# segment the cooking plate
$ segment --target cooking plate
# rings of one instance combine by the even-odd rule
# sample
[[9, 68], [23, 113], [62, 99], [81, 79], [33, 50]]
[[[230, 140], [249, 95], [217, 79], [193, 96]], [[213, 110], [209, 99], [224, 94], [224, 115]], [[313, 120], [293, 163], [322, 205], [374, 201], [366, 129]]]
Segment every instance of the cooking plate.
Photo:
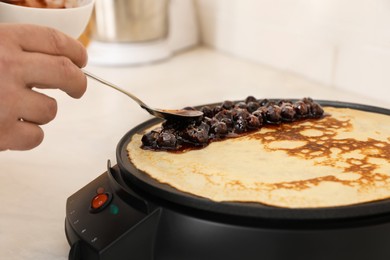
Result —
[[[259, 203], [233, 202], [215, 202], [209, 199], [197, 196], [180, 191], [169, 185], [157, 181], [144, 172], [137, 169], [128, 158], [126, 147], [133, 135], [139, 133], [162, 121], [159, 119], [151, 119], [139, 125], [128, 132], [120, 141], [117, 147], [117, 163], [124, 177], [128, 182], [130, 186], [140, 189], [155, 198], [161, 199], [177, 207], [189, 208], [193, 210], [197, 210], [211, 214], [221, 214], [226, 216], [275, 220], [295, 220], [299, 221], [304, 220], [338, 220], [343, 219], [376, 217], [390, 213], [390, 199], [383, 200], [366, 203], [347, 206], [316, 208], [298, 208], [294, 209], [269, 206]], [[324, 106], [329, 106], [343, 108], [348, 108], [383, 114], [390, 115], [390, 110], [383, 108], [353, 103], [335, 101], [319, 100], [315, 101]], [[219, 104], [208, 104], [210, 107]]]

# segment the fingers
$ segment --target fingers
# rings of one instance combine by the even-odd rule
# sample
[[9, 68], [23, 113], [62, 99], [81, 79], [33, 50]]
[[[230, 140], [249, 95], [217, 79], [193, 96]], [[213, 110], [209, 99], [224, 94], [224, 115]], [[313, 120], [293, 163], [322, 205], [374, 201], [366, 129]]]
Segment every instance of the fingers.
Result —
[[[12, 35], [15, 37], [15, 41], [19, 43], [20, 47], [25, 51], [30, 52], [34, 52], [45, 53], [51, 55], [68, 57], [73, 63], [79, 67], [84, 67], [87, 63], [87, 54], [86, 50], [82, 44], [78, 41], [55, 29], [38, 26], [28, 25], [22, 25], [24, 26], [19, 26], [18, 30], [14, 30]], [[12, 26], [18, 26], [17, 24]]]
[[0, 56], [0, 67], [4, 73], [0, 73], [3, 81], [5, 75], [11, 81], [18, 82], [18, 84], [23, 84], [30, 87], [51, 88], [56, 88], [64, 91], [74, 98], [80, 98], [86, 90], [87, 82], [85, 75], [79, 68], [84, 66], [87, 61], [87, 54], [85, 49], [81, 43], [58, 31], [48, 28], [34, 25], [0, 24]]
[[38, 125], [31, 123], [22, 121], [18, 121], [12, 128], [12, 130], [9, 134], [0, 136], [0, 150], [28, 150], [32, 149], [37, 146], [42, 142], [44, 136], [44, 132]]
[[22, 76], [24, 80], [24, 84], [31, 87], [46, 88], [57, 88], [62, 90], [72, 97], [79, 98], [85, 93], [87, 85], [87, 79], [83, 72], [68, 58], [61, 56], [54, 56], [37, 53], [24, 53], [21, 57], [23, 66], [21, 70]]
[[56, 115], [57, 111], [57, 104], [56, 100], [41, 93], [39, 93], [29, 89], [26, 89], [23, 94], [21, 99], [19, 102], [18, 111], [16, 115], [18, 116], [17, 120], [22, 118], [24, 122], [25, 121], [36, 124], [41, 125], [48, 123], [54, 119]]
[[0, 116], [0, 150], [29, 150], [39, 145], [43, 139], [43, 132], [39, 125], [45, 124], [54, 119], [57, 111], [57, 102], [52, 98], [27, 88], [26, 87], [23, 91], [10, 95], [0, 103]]

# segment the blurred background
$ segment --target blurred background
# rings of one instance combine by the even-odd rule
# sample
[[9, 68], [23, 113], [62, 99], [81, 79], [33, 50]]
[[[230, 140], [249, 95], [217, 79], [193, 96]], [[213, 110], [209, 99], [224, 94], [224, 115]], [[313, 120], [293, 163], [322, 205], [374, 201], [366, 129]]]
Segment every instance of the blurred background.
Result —
[[[95, 16], [92, 17], [92, 25], [88, 27], [92, 32], [92, 38], [100, 42], [110, 43], [109, 47], [93, 44], [90, 48], [91, 61], [96, 64], [124, 65], [132, 63], [141, 63], [154, 57], [131, 57], [124, 55], [126, 42], [134, 48], [134, 43], [139, 46], [134, 52], [140, 53], [141, 42], [148, 42], [149, 46], [145, 50], [148, 56], [155, 54], [154, 59], [161, 59], [190, 47], [199, 45], [208, 47], [242, 59], [299, 75], [328, 86], [361, 94], [371, 98], [387, 101], [390, 91], [390, 0], [316, 0], [312, 1], [294, 0], [177, 0], [144, 1], [97, 0]], [[154, 40], [161, 45], [161, 38], [168, 38], [168, 46], [156, 46], [155, 51], [150, 45]], [[109, 49], [116, 49], [120, 54], [107, 53]], [[121, 29], [127, 18], [126, 33]], [[109, 57], [101, 57], [102, 48]], [[116, 47], [112, 48], [113, 44], [121, 42]]]
[[203, 43], [214, 48], [257, 62], [269, 65], [279, 69], [291, 71], [331, 86], [356, 92], [378, 99], [387, 99], [390, 95], [390, 18], [390, 1], [384, 0], [317, 0], [311, 1], [297, 0], [293, 1], [285, 0], [196, 0], [201, 28], [201, 38]]

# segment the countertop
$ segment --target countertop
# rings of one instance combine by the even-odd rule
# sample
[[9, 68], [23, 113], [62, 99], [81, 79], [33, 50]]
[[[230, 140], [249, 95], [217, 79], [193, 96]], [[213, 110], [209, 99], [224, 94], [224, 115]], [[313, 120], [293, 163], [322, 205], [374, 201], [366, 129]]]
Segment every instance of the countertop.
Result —
[[[123, 94], [103, 86], [96, 82], [89, 80], [87, 93], [79, 100], [75, 100], [58, 91], [48, 90], [43, 92], [56, 98], [58, 103], [58, 114], [54, 121], [44, 126], [45, 138], [41, 146], [29, 151], [6, 151], [0, 153], [0, 259], [47, 260], [66, 260], [69, 249], [64, 232], [65, 202], [68, 197], [105, 171], [108, 158], [115, 165], [116, 145], [126, 132], [151, 117]], [[309, 96], [315, 99], [322, 99], [353, 102], [390, 108], [390, 103], [379, 102], [310, 81], [293, 74], [252, 63], [206, 48], [195, 48], [176, 55], [168, 60], [153, 64], [135, 67], [99, 67], [90, 65], [86, 68], [93, 73], [131, 91], [151, 106], [163, 108], [180, 108], [185, 106], [198, 105], [222, 101], [243, 99], [250, 95], [260, 98], [300, 98]]]

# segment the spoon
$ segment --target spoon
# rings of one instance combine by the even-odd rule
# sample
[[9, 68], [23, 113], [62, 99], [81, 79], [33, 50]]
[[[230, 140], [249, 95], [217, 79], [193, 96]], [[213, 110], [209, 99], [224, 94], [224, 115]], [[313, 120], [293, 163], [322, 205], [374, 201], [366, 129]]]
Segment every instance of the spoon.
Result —
[[132, 99], [137, 103], [144, 109], [152, 115], [163, 119], [180, 121], [187, 120], [195, 120], [203, 116], [203, 112], [196, 110], [190, 110], [178, 109], [180, 110], [172, 109], [160, 109], [152, 108], [147, 105], [136, 96], [113, 84], [94, 75], [87, 71], [83, 70], [84, 74], [90, 78], [91, 78], [122, 93], [126, 95]]

